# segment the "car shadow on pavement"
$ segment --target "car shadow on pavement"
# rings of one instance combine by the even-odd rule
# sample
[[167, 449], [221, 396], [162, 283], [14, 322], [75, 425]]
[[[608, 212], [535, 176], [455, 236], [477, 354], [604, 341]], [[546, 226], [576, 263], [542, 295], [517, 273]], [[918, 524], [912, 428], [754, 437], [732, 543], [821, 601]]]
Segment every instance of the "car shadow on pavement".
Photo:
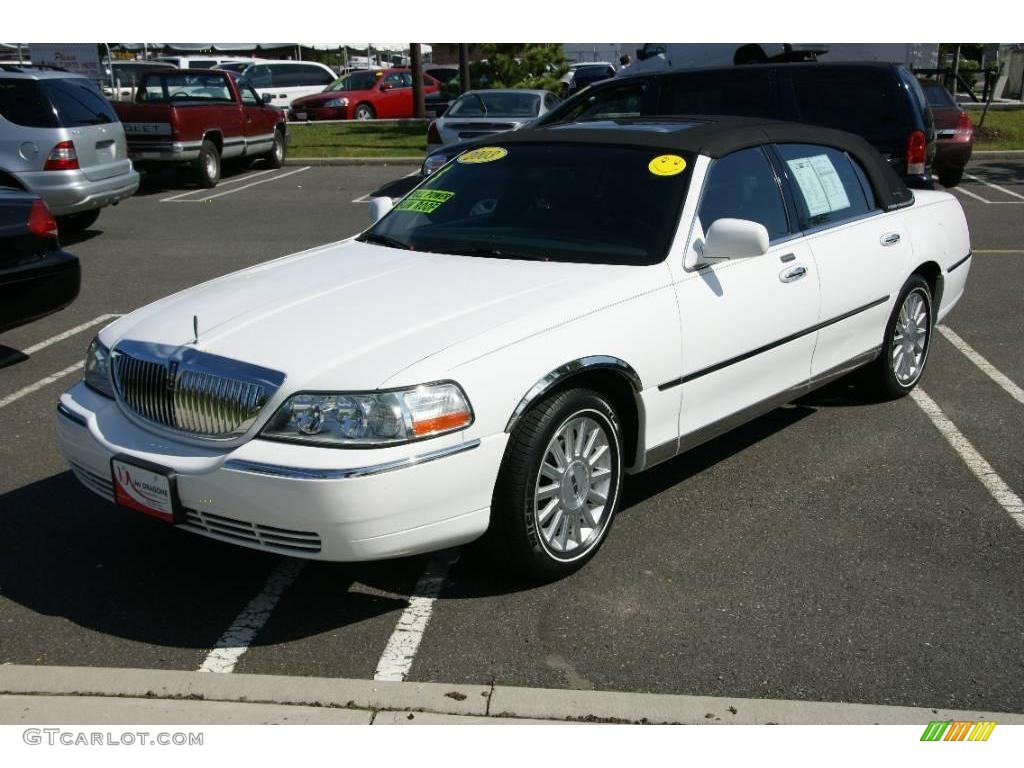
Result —
[[[164, 193], [168, 191], [185, 191], [189, 190], [200, 191], [206, 189], [199, 184], [193, 171], [188, 165], [172, 166], [142, 173], [139, 187], [134, 196], [139, 197], [145, 197]], [[221, 170], [220, 184], [236, 177], [252, 172], [266, 170], [265, 165], [261, 162], [250, 164], [225, 161]]]
[[1024, 185], [1024, 160], [1014, 161], [985, 161], [983, 166], [969, 164], [965, 171], [974, 174], [979, 174], [987, 181], [998, 184]]
[[[0, 596], [42, 616], [58, 617], [97, 633], [164, 648], [209, 651], [246, 605], [263, 589], [268, 577], [285, 558], [210, 540], [117, 507], [83, 489], [69, 470], [0, 495]], [[308, 563], [281, 600], [299, 599], [301, 608], [291, 614], [302, 619], [276, 625], [272, 636], [258, 635], [253, 646], [293, 641], [404, 609], [408, 595], [423, 569], [422, 558], [369, 564]], [[57, 645], [32, 635], [32, 626], [70, 634], [66, 650], [49, 654], [47, 663], [82, 664], [73, 647], [77, 633], [61, 626], [19, 618], [19, 630], [7, 629], [0, 641], [0, 662], [28, 663], [40, 646]], [[125, 665], [118, 659], [107, 659], [110, 664]]]
[[60, 243], [63, 248], [72, 247], [76, 245], [90, 240], [103, 234], [103, 229], [91, 227], [90, 228], [69, 233], [62, 233], [60, 236]]

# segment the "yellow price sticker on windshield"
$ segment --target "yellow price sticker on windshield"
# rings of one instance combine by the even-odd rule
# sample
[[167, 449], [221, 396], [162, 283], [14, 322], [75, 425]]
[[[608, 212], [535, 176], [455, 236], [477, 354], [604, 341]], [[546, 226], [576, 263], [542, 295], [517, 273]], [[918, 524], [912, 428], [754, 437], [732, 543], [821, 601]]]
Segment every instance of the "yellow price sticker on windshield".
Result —
[[672, 176], [677, 175], [686, 169], [686, 162], [682, 157], [672, 154], [666, 154], [658, 156], [651, 160], [648, 166], [650, 172], [655, 175], [660, 176]]
[[466, 152], [458, 158], [458, 162], [463, 163], [474, 164], [492, 162], [506, 157], [508, 153], [506, 149], [499, 147], [483, 147]]

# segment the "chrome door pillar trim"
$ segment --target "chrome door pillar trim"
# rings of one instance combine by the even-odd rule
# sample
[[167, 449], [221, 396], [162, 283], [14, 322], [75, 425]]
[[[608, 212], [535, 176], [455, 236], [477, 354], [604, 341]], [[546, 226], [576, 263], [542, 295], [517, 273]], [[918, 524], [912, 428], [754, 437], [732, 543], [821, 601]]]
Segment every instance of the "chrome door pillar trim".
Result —
[[594, 355], [581, 358], [566, 363], [550, 372], [536, 382], [518, 404], [509, 419], [504, 432], [510, 432], [531, 404], [555, 386], [568, 378], [586, 371], [603, 369], [614, 371], [626, 379], [636, 393], [643, 390], [641, 378], [629, 364], [617, 357], [601, 355]]

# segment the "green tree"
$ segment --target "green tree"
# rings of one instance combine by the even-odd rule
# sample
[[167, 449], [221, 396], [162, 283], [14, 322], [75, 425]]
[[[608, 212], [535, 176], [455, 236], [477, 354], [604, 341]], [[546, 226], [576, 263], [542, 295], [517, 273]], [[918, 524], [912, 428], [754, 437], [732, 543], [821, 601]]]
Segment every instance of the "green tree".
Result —
[[498, 88], [530, 88], [558, 90], [560, 77], [568, 70], [562, 46], [558, 44], [539, 44], [513, 43], [509, 44], [484, 44], [480, 46], [481, 60], [472, 65], [471, 74], [475, 87]]

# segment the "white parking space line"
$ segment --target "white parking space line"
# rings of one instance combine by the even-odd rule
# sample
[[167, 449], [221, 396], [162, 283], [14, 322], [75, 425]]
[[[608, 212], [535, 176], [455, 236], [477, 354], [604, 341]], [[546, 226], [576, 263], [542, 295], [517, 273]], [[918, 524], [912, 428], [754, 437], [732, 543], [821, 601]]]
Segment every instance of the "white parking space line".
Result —
[[260, 593], [255, 596], [236, 618], [205, 659], [198, 671], [226, 674], [232, 673], [240, 658], [247, 650], [259, 632], [263, 628], [284, 592], [293, 584], [305, 565], [305, 561], [290, 558], [280, 562], [270, 575]]
[[986, 204], [990, 204], [993, 202], [960, 186], [957, 186], [952, 188], [955, 191], [968, 196]]
[[953, 448], [970, 470], [1023, 531], [1024, 529], [1024, 502], [1009, 487], [946, 415], [930, 396], [919, 387], [911, 392], [911, 396]]
[[277, 176], [256, 181], [225, 191], [214, 194], [209, 194], [204, 197], [197, 199], [189, 199], [165, 198], [159, 202], [191, 203], [205, 203], [217, 198], [236, 193], [255, 186], [266, 183], [280, 180], [293, 175], [310, 169], [310, 166], [305, 166], [295, 170], [284, 173]]
[[369, 193], [368, 193], [350, 201], [353, 203], [370, 203], [373, 199]]
[[[115, 313], [113, 314], [104, 314], [61, 333], [24, 349], [19, 351], [23, 355], [30, 355], [47, 347], [71, 337], [91, 327], [109, 320], [115, 319], [123, 315]], [[0, 365], [9, 360], [19, 356], [17, 355], [8, 355], [7, 357], [0, 359]]]
[[[275, 172], [279, 169], [270, 169], [248, 174], [218, 182], [218, 186], [224, 186], [245, 181]], [[207, 192], [207, 189], [194, 189], [185, 191], [169, 197], [161, 199], [160, 202], [174, 201], [186, 196], [194, 194]]]
[[980, 177], [970, 174], [964, 173], [964, 177], [971, 179], [1007, 195], [1018, 199], [1024, 202], [1024, 195], [988, 181]]
[[988, 376], [1018, 402], [1024, 405], [1024, 391], [994, 366], [951, 329], [944, 325], [940, 325], [936, 328], [948, 341], [960, 351], [977, 367]]
[[408, 605], [400, 616], [396, 626], [378, 662], [374, 679], [384, 681], [404, 681], [409, 673], [419, 646], [431, 617], [434, 602], [439, 597], [449, 570], [459, 557], [456, 552], [444, 552], [433, 557], [415, 586]]
[[19, 390], [1, 399], [0, 400], [0, 410], [26, 396], [35, 392], [56, 381], [67, 376], [84, 367], [84, 360], [83, 360]]

